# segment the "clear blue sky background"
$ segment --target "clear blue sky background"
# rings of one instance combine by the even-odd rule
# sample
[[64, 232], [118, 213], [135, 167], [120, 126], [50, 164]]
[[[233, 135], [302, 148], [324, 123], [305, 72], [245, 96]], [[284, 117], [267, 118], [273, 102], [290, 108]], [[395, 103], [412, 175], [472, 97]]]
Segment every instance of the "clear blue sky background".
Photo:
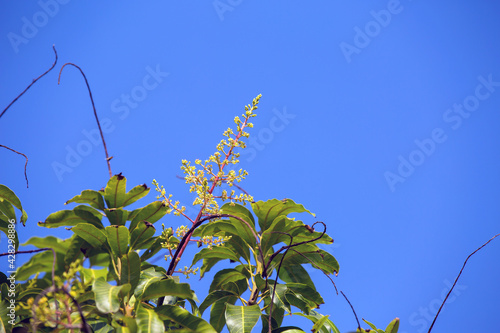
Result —
[[[204, 159], [212, 153], [223, 132], [256, 94], [263, 94], [248, 153], [242, 155], [242, 165], [251, 174], [241, 185], [258, 200], [289, 197], [303, 204], [324, 221], [336, 243], [330, 250], [340, 262], [340, 273], [334, 282], [347, 294], [359, 315], [384, 328], [397, 315], [401, 320], [400, 333], [426, 332], [433, 315], [468, 254], [500, 231], [500, 157], [500, 46], [500, 5], [493, 1], [372, 1], [368, 4], [348, 1], [322, 2], [275, 1], [160, 1], [108, 3], [60, 0], [58, 7], [41, 7], [42, 2], [4, 2], [0, 17], [0, 101], [3, 108], [55, 60], [51, 44], [55, 44], [60, 57], [57, 67], [30, 89], [0, 120], [0, 143], [29, 155], [28, 174], [31, 188], [26, 189], [23, 174], [24, 159], [4, 149], [0, 151], [0, 182], [15, 190], [29, 215], [26, 228], [19, 228], [21, 240], [52, 234], [69, 238], [71, 231], [38, 228], [36, 224], [51, 213], [66, 208], [63, 203], [84, 189], [101, 189], [108, 179], [102, 144], [93, 144], [85, 134], [97, 130], [84, 80], [74, 67], [64, 68], [61, 85], [57, 85], [58, 71], [66, 61], [81, 65], [90, 83], [100, 119], [107, 122], [106, 138], [114, 173], [123, 172], [130, 187], [157, 179], [174, 196], [187, 205], [192, 199], [182, 181], [176, 179], [181, 159]], [[457, 289], [438, 320], [433, 332], [480, 332], [494, 329], [500, 308], [499, 263], [500, 239], [471, 258]], [[347, 302], [335, 294], [327, 278], [317, 275], [317, 284], [327, 300], [319, 311], [330, 316], [342, 332], [355, 329], [356, 323]], [[185, 221], [169, 215], [156, 225], [177, 226]], [[211, 276], [196, 285], [200, 298], [205, 296]], [[67, 161], [69, 151], [87, 155]], [[66, 172], [55, 172], [54, 165], [66, 165]], [[288, 323], [306, 324], [293, 316]], [[307, 224], [315, 221], [314, 217], [302, 216]], [[147, 76], [156, 71], [156, 80]]]

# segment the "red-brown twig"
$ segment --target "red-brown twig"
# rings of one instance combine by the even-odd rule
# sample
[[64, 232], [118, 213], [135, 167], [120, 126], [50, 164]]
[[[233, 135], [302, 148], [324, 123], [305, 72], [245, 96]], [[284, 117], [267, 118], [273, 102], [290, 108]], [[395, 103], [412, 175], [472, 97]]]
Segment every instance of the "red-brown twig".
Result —
[[72, 63], [65, 63], [61, 68], [60, 72], [59, 73], [58, 84], [60, 84], [60, 80], [61, 76], [63, 70], [66, 65], [70, 65], [75, 67], [79, 70], [83, 77], [87, 86], [92, 105], [95, 118], [97, 122], [98, 128], [100, 133], [104, 148], [106, 159], [107, 164], [110, 178], [112, 178], [112, 173], [110, 163], [110, 159], [111, 161], [112, 157], [109, 157], [106, 144], [101, 127], [100, 122], [98, 118], [91, 90], [89, 84], [85, 75], [82, 69], [78, 66]]
[[432, 323], [428, 331], [428, 333], [430, 333], [441, 311], [449, 296], [453, 290], [465, 267], [469, 258], [484, 247], [494, 239], [499, 236], [500, 236], [500, 234], [497, 234], [491, 238], [485, 243], [470, 254], [466, 259], [461, 269], [452, 286], [450, 290], [444, 299], [439, 309], [436, 314]]
[[353, 306], [352, 305], [346, 296], [343, 292], [342, 290], [341, 293], [344, 297], [350, 306], [355, 316], [358, 326], [358, 330], [361, 331], [362, 331], [359, 320]]
[[55, 60], [52, 66], [45, 72], [41, 75], [35, 79], [33, 79], [32, 83], [27, 86], [23, 92], [22, 92], [13, 100], [11, 102], [2, 112], [0, 115], [0, 118], [4, 115], [7, 110], [29, 89], [31, 88], [31, 86], [41, 78], [44, 76], [54, 68], [57, 62], [58, 58], [57, 52], [55, 48], [55, 45], [53, 45], [53, 49], [55, 54]]
[[28, 157], [26, 155], [11, 148], [0, 144], [0, 148], [1, 147], [5, 148], [20, 155], [24, 156], [26, 160], [25, 162], [24, 171], [25, 179], [27, 184], [27, 188], [29, 188], [28, 182], [27, 171]]

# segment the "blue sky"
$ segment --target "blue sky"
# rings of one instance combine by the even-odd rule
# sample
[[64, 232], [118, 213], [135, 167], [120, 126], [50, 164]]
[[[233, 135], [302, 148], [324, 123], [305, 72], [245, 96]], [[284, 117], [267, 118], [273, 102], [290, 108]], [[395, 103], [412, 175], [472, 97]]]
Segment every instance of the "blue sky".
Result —
[[[65, 67], [59, 87], [56, 78], [63, 63], [72, 62], [82, 67], [89, 80], [112, 160], [113, 173], [124, 172], [130, 187], [156, 179], [183, 204], [193, 200], [182, 181], [176, 179], [182, 159], [208, 158], [234, 118], [259, 92], [263, 95], [247, 153], [242, 153], [242, 166], [251, 174], [241, 185], [258, 200], [287, 197], [305, 205], [325, 224], [336, 243], [331, 250], [340, 263], [340, 274], [334, 281], [348, 296], [359, 315], [383, 327], [396, 316], [401, 319], [400, 333], [426, 332], [445, 291], [456, 276], [466, 256], [499, 231], [500, 160], [498, 156], [500, 137], [500, 90], [499, 5], [491, 1], [419, 1], [323, 2], [222, 0], [201, 2], [195, 1], [92, 3], [64, 0], [42, 0], [38, 2], [6, 2], [0, 14], [0, 101], [3, 108], [54, 61], [53, 43], [60, 57], [56, 68], [37, 83], [0, 118], [0, 142], [29, 156], [28, 173], [31, 188], [26, 189], [23, 174], [24, 159], [4, 149], [0, 151], [0, 182], [16, 191], [29, 215], [27, 227], [18, 229], [22, 242], [35, 235], [70, 236], [70, 231], [38, 228], [35, 223], [64, 208], [63, 203], [85, 189], [101, 189], [108, 177], [102, 145], [92, 138], [97, 128], [83, 79], [75, 68]], [[457, 289], [439, 317], [433, 332], [479, 332], [491, 329], [499, 309], [500, 244], [497, 240], [471, 258]], [[318, 275], [316, 284], [324, 292], [326, 304], [321, 306], [343, 332], [357, 327], [347, 302], [335, 294], [327, 279]], [[170, 215], [161, 221], [167, 226], [178, 226], [182, 221]], [[199, 285], [201, 298], [208, 289], [209, 277]], [[304, 222], [313, 223], [315, 219], [303, 215]], [[293, 316], [290, 323], [304, 323]]]

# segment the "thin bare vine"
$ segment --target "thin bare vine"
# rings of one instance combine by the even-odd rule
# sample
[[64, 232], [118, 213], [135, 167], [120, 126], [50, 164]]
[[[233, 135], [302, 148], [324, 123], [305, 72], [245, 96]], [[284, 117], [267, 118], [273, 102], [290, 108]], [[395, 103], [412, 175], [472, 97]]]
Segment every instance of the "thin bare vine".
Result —
[[53, 48], [55, 55], [55, 60], [51, 67], [45, 72], [38, 77], [34, 79], [33, 79], [32, 83], [27, 86], [17, 97], [12, 100], [10, 104], [4, 109], [0, 115], [0, 118], [4, 115], [7, 110], [21, 97], [25, 92], [31, 88], [31, 86], [44, 76], [49, 72], [56, 66], [58, 58], [58, 55], [54, 45], [53, 44]]
[[453, 290], [465, 267], [469, 258], [484, 247], [494, 239], [499, 236], [500, 236], [500, 234], [497, 234], [491, 238], [486, 242], [474, 251], [467, 257], [465, 261], [450, 290], [444, 299], [434, 318], [434, 319], [428, 331], [428, 333], [430, 333], [441, 311], [449, 296]]
[[27, 186], [28, 189], [29, 187], [27, 173], [27, 171], [28, 157], [24, 154], [13, 149], [4, 145], [1, 145], [0, 143], [0, 147], [6, 148], [7, 149], [20, 155], [24, 156], [25, 160], [24, 173]]
[[60, 80], [61, 76], [63, 70], [66, 65], [70, 65], [75, 67], [79, 70], [83, 77], [87, 86], [89, 94], [93, 109], [94, 114], [98, 127], [103, 144], [109, 173], [110, 178], [112, 178], [112, 173], [111, 169], [110, 160], [114, 157], [109, 157], [109, 156], [106, 144], [98, 117], [95, 106], [91, 90], [87, 79], [82, 69], [78, 66], [72, 63], [65, 63], [61, 68], [58, 79], [58, 84], [60, 84]]

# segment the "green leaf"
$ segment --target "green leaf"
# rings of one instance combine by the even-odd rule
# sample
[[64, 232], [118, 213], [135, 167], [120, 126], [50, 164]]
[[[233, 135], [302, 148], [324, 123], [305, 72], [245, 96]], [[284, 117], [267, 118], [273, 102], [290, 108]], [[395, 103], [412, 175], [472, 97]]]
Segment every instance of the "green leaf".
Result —
[[155, 237], [155, 241], [151, 244], [141, 256], [141, 261], [145, 262], [147, 260], [153, 256], [161, 250], [162, 248], [163, 239], [159, 237]]
[[80, 258], [84, 256], [82, 250], [86, 245], [90, 246], [87, 242], [83, 241], [85, 240], [75, 234], [66, 242], [69, 242], [69, 245], [65, 253], [64, 259], [65, 265], [69, 266], [71, 263]]
[[148, 222], [144, 221], [138, 223], [136, 228], [132, 231], [130, 238], [130, 247], [132, 250], [141, 248], [141, 244], [152, 238], [156, 231], [156, 230], [152, 224]]
[[0, 198], [0, 212], [4, 214], [8, 219], [12, 220], [16, 220], [16, 217], [14, 207], [12, 204], [7, 201]]
[[125, 225], [126, 221], [127, 221], [128, 213], [127, 211], [121, 208], [113, 208], [109, 209], [104, 209], [104, 211], [111, 225], [117, 225], [121, 226]]
[[387, 327], [385, 331], [385, 333], [397, 333], [399, 328], [399, 318], [395, 318], [394, 320], [390, 322], [390, 323]]
[[292, 265], [283, 267], [281, 267], [279, 274], [279, 278], [284, 281], [288, 283], [290, 282], [295, 283], [299, 283], [304, 284], [315, 290], [316, 290], [315, 286], [308, 273], [303, 267], [302, 265]]
[[129, 215], [130, 218], [131, 214], [133, 217], [129, 229], [134, 230], [139, 222], [143, 221], [147, 221], [150, 223], [155, 223], [160, 219], [167, 213], [169, 208], [163, 202], [159, 201], [155, 201], [137, 210], [132, 211]]
[[157, 313], [153, 310], [147, 309], [140, 305], [137, 310], [137, 314], [136, 318], [138, 330], [138, 333], [163, 333], [165, 330], [163, 321], [159, 317]]
[[148, 285], [144, 291], [141, 298], [143, 300], [147, 300], [169, 295], [172, 296], [176, 296], [180, 298], [185, 298], [196, 299], [194, 292], [190, 289], [190, 285], [186, 283], [178, 283], [172, 279], [168, 278], [163, 280], [153, 282]]
[[105, 228], [105, 233], [107, 237], [107, 241], [114, 255], [118, 257], [122, 256], [128, 252], [129, 239], [130, 237], [128, 228], [124, 226], [109, 226]]
[[305, 212], [309, 213], [313, 216], [316, 216], [308, 210], [304, 208], [304, 206], [300, 204], [296, 204], [293, 200], [289, 199], [279, 200], [273, 199], [265, 202], [263, 201], [259, 201], [252, 204], [253, 211], [258, 218], [259, 224], [262, 231], [267, 230], [277, 216], [284, 215], [286, 216], [291, 213], [300, 213]]
[[314, 289], [304, 284], [298, 283], [287, 283], [286, 286], [288, 291], [290, 291], [298, 295], [302, 295], [303, 297], [309, 301], [314, 303], [318, 308], [320, 304], [324, 304], [324, 301], [320, 294]]
[[126, 295], [130, 289], [130, 285], [128, 284], [123, 285], [119, 286], [113, 286], [108, 283], [102, 278], [97, 278], [93, 283], [92, 289], [95, 295], [95, 300], [97, 308], [100, 312], [107, 313], [114, 313], [118, 311], [120, 307], [120, 299]]
[[217, 331], [207, 322], [201, 318], [195, 316], [190, 313], [186, 310], [180, 307], [172, 305], [163, 305], [155, 309], [155, 310], [161, 320], [169, 320], [174, 323], [175, 326], [178, 326], [183, 328], [182, 332], [205, 333], [216, 333]]
[[63, 240], [53, 236], [47, 236], [43, 238], [37, 237], [33, 237], [29, 239], [21, 245], [24, 246], [32, 245], [38, 248], [50, 248], [54, 249], [57, 253], [61, 253], [63, 254], [67, 252], [70, 245], [70, 240]]
[[246, 306], [237, 306], [229, 304], [226, 304], [226, 308], [225, 313], [226, 323], [230, 333], [250, 333], [260, 317], [261, 313], [260, 307], [258, 305]]
[[[328, 317], [325, 321], [324, 319], [323, 326], [319, 330], [323, 333], [341, 333], [338, 329], [334, 324]], [[307, 318], [313, 322], [315, 324], [320, 320], [322, 320], [325, 316], [322, 315], [314, 311], [310, 311], [312, 312], [308, 315], [299, 312], [297, 313], [293, 313], [293, 315], [298, 315]]]
[[103, 195], [106, 202], [107, 208], [117, 208], [122, 207], [125, 200], [126, 190], [126, 179], [121, 173], [111, 177], [107, 184], [107, 186], [105, 187]]
[[104, 228], [101, 221], [102, 215], [97, 211], [90, 207], [81, 205], [76, 207], [72, 210], [63, 210], [50, 214], [44, 222], [38, 222], [38, 225], [43, 227], [54, 228], [62, 226], [74, 226], [80, 223], [87, 223], [91, 224], [100, 229]]
[[224, 299], [216, 302], [212, 305], [210, 313], [210, 324], [215, 328], [217, 332], [221, 332], [226, 324], [225, 312], [226, 308], [226, 304], [234, 304], [237, 299], [236, 297], [232, 298]]
[[81, 268], [81, 271], [83, 275], [84, 281], [86, 283], [91, 282], [89, 281], [94, 281], [100, 278], [105, 279], [107, 275], [108, 271], [106, 268], [99, 269]]
[[93, 247], [98, 248], [102, 246], [106, 241], [106, 235], [100, 230], [93, 225], [88, 223], [79, 223], [71, 229], [74, 233], [83, 239], [87, 242]]
[[[53, 264], [53, 252], [49, 250], [42, 252], [38, 253], [32, 256], [29, 261], [17, 269], [16, 276], [16, 281], [24, 281], [34, 274], [44, 272], [51, 272]], [[58, 273], [59, 271], [64, 269], [63, 257], [59, 255], [56, 256], [55, 272]]]
[[225, 300], [231, 297], [233, 297], [233, 298], [238, 296], [236, 292], [230, 291], [220, 290], [216, 290], [211, 292], [210, 292], [205, 299], [201, 304], [199, 308], [200, 313], [203, 314], [203, 312], [215, 302]]
[[245, 275], [235, 269], [231, 268], [232, 269], [224, 269], [216, 273], [214, 277], [210, 287], [209, 292], [212, 292], [218, 290], [228, 290], [224, 287], [229, 283], [241, 280], [246, 280], [247, 278]]
[[142, 295], [143, 295], [146, 289], [151, 283], [159, 281], [165, 277], [165, 275], [164, 274], [160, 272], [156, 272], [154, 268], [152, 267], [142, 271], [139, 280], [139, 282], [135, 288], [134, 293], [135, 297], [138, 299], [142, 299]]
[[96, 191], [92, 190], [85, 190], [81, 192], [81, 194], [74, 197], [66, 202], [65, 204], [74, 203], [84, 203], [88, 204], [92, 207], [100, 210], [104, 210], [105, 206], [104, 205], [104, 201], [101, 192]]
[[5, 233], [8, 239], [7, 242], [14, 245], [14, 250], [16, 251], [18, 250], [19, 244], [18, 234], [15, 227], [13, 229], [13, 226], [5, 216], [0, 216], [0, 230]]
[[18, 209], [22, 212], [22, 214], [20, 222], [25, 226], [25, 222], [27, 221], [27, 215], [23, 208], [19, 199], [11, 189], [4, 185], [0, 184], [0, 199], [1, 199], [8, 202]]
[[276, 329], [271, 332], [273, 333], [304, 333], [306, 332], [297, 327], [291, 326], [287, 326], [285, 327], [281, 327]]
[[[16, 322], [15, 317], [13, 318], [8, 317], [9, 311], [8, 306], [12, 306], [7, 302], [3, 300], [0, 303], [0, 333], [1, 333], [11, 332], [12, 325], [8, 322], [14, 319], [15, 323]], [[13, 306], [15, 307], [15, 303]]]
[[[337, 273], [339, 269], [339, 265], [336, 259], [329, 253], [323, 250], [319, 250], [316, 246], [305, 244], [293, 248], [287, 253], [283, 262], [282, 267], [293, 265], [310, 264], [315, 268], [321, 268], [325, 273], [330, 274]], [[278, 254], [273, 260], [269, 268], [274, 269], [280, 262], [283, 254]]]
[[136, 287], [139, 281], [141, 272], [141, 262], [139, 256], [136, 252], [132, 251], [132, 252], [125, 254], [121, 257], [121, 271], [120, 284], [131, 284], [131, 290], [133, 291]]
[[254, 217], [248, 209], [241, 205], [237, 204], [232, 205], [229, 203], [225, 203], [221, 208], [221, 212], [224, 214], [228, 214], [236, 216], [240, 218], [246, 222], [243, 222], [239, 219], [229, 217], [231, 223], [236, 229], [236, 234], [244, 240], [248, 244], [253, 247], [256, 243], [256, 233]]
[[127, 206], [146, 196], [149, 193], [150, 189], [146, 184], [141, 184], [143, 185], [138, 185], [133, 188], [128, 192], [126, 193], [124, 201], [123, 206]]
[[191, 267], [195, 265], [199, 260], [204, 259], [217, 259], [217, 261], [228, 259], [235, 261], [239, 261], [239, 257], [231, 250], [223, 246], [216, 246], [209, 249], [210, 248], [205, 248], [200, 251], [194, 256]]

